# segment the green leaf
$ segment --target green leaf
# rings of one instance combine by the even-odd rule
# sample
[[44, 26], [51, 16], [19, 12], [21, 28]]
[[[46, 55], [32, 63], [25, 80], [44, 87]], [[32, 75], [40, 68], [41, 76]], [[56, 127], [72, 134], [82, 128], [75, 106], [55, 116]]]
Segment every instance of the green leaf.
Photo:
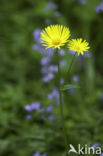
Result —
[[68, 85], [64, 85], [61, 89], [63, 91], [67, 90], [71, 88], [79, 88], [81, 87], [75, 84], [66, 84]]

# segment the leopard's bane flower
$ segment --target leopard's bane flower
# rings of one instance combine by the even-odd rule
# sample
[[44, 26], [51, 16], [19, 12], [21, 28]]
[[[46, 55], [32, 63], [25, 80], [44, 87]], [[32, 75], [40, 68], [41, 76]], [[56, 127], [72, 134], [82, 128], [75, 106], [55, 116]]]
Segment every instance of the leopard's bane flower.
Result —
[[41, 33], [41, 38], [42, 42], [41, 40], [43, 46], [47, 47], [45, 48], [47, 49], [51, 47], [60, 49], [60, 47], [64, 45], [66, 43], [67, 43], [70, 36], [70, 32], [68, 28], [62, 25], [53, 25], [46, 27]]
[[69, 41], [68, 48], [73, 51], [77, 52], [79, 56], [80, 54], [82, 55], [85, 53], [83, 52], [89, 51], [87, 50], [91, 47], [87, 46], [90, 44], [86, 42], [86, 40], [83, 41], [81, 37], [80, 39], [71, 39], [73, 40]]

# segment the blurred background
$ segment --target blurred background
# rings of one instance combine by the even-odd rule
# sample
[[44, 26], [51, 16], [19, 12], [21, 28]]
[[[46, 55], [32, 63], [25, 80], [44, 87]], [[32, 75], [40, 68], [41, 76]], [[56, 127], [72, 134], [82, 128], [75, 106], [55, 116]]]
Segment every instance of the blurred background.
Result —
[[60, 61], [62, 73], [61, 84], [68, 83], [81, 85], [79, 89], [74, 89], [72, 88], [63, 92], [65, 122], [68, 139], [68, 149], [71, 143], [76, 149], [78, 144], [91, 146], [96, 143], [103, 149], [103, 1], [99, 0], [56, 0], [52, 1], [42, 0], [1, 0], [1, 27], [0, 31], [1, 35], [0, 62], [0, 156], [64, 156], [65, 149], [62, 131], [59, 104], [57, 82], [58, 82], [56, 58], [53, 49], [44, 50], [40, 43], [40, 33], [42, 29], [51, 24], [62, 24], [70, 28], [71, 34], [71, 38], [77, 38], [81, 37], [90, 43], [90, 51], [83, 56], [76, 57], [71, 73], [67, 76], [65, 82], [64, 79], [66, 69], [72, 58], [73, 54], [65, 47], [60, 50], [61, 61]]

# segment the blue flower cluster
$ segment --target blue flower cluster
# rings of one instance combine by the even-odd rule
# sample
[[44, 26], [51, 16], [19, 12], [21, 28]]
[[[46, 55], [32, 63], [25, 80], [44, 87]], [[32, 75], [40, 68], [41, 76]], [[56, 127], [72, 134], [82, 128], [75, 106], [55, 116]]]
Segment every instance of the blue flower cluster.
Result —
[[[89, 51], [85, 52], [84, 51], [84, 55], [79, 55], [79, 57], [78, 58], [82, 56], [83, 57], [87, 58], [91, 57], [91, 55]], [[75, 51], [68, 50], [69, 53], [73, 55], [75, 54]], [[78, 53], [76, 53], [76, 56], [78, 56]]]
[[[97, 149], [95, 148], [100, 147], [100, 144], [99, 143], [96, 143], [91, 146], [91, 148]], [[103, 156], [103, 153], [102, 153], [98, 156]]]
[[48, 99], [52, 101], [52, 100], [56, 100], [56, 103], [59, 104], [59, 91], [55, 88], [54, 88], [51, 93], [48, 94]]
[[[54, 16], [56, 17], [61, 16], [61, 14], [58, 10], [57, 12], [58, 6], [58, 5], [51, 1], [49, 1], [44, 9], [45, 12], [47, 13], [53, 10], [54, 12]], [[49, 24], [50, 24], [50, 23], [49, 22]]]
[[[73, 75], [72, 77], [72, 81], [75, 83], [79, 82], [80, 78], [78, 75]], [[75, 92], [75, 88], [70, 88], [68, 91], [68, 93], [73, 94]]]
[[46, 107], [42, 107], [40, 103], [41, 102], [34, 102], [29, 105], [27, 105], [23, 108], [30, 114], [26, 115], [26, 119], [28, 120], [32, 118], [32, 112], [41, 110], [42, 113], [41, 118], [41, 119], [45, 119], [47, 116], [49, 120], [53, 120], [54, 118], [54, 114], [52, 114], [53, 107], [54, 106], [50, 105]]
[[47, 156], [47, 154], [46, 153], [41, 155], [39, 151], [37, 151], [32, 155], [35, 156]]
[[103, 0], [102, 0], [100, 4], [96, 7], [96, 12], [99, 13], [102, 11], [103, 11]]
[[49, 120], [54, 120], [54, 114], [52, 114], [53, 106], [51, 105], [47, 107], [44, 107], [43, 110], [43, 114], [41, 115], [41, 119], [45, 119], [47, 116]]
[[41, 105], [40, 102], [34, 102], [29, 105], [27, 105], [23, 108], [30, 114], [26, 115], [26, 119], [28, 120], [32, 118], [32, 113], [35, 109], [36, 111], [41, 109]]
[[103, 94], [102, 92], [99, 96], [99, 100], [102, 101], [103, 101]]
[[43, 82], [47, 83], [51, 81], [54, 77], [54, 74], [58, 72], [58, 67], [56, 65], [52, 65], [51, 62], [51, 58], [48, 56], [46, 56], [42, 58], [41, 61], [42, 69], [41, 67], [41, 72], [43, 76]]

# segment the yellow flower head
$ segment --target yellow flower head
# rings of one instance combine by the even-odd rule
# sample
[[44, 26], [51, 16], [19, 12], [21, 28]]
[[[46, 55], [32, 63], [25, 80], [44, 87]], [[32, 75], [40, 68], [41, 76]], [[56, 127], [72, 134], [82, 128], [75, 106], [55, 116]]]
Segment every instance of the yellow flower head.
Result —
[[83, 52], [89, 51], [87, 50], [91, 47], [87, 46], [90, 44], [86, 42], [86, 40], [83, 41], [81, 37], [80, 39], [71, 39], [73, 40], [69, 41], [68, 48], [73, 51], [77, 52], [79, 56], [80, 54], [82, 55], [85, 53]]
[[51, 47], [60, 49], [61, 45], [62, 47], [67, 41], [68, 43], [68, 39], [70, 36], [70, 32], [68, 28], [62, 25], [53, 25], [46, 27], [45, 30], [44, 29], [41, 33], [41, 40], [43, 41], [41, 41], [44, 47], [45, 45], [46, 49], [51, 48]]

